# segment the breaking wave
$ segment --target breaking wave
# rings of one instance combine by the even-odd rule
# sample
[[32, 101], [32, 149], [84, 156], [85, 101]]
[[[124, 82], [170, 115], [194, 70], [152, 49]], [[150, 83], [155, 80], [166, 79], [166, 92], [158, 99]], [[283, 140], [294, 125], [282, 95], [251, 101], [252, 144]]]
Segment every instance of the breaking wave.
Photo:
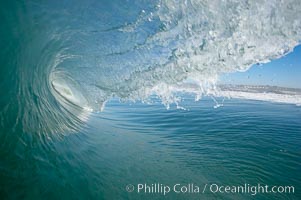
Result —
[[[12, 75], [4, 78], [14, 85], [12, 94], [17, 95], [17, 99], [9, 98], [5, 106], [6, 111], [17, 110], [17, 124], [21, 122], [27, 131], [37, 130], [41, 132], [60, 132], [66, 129], [72, 129], [85, 120], [91, 111], [102, 110], [106, 101], [113, 97], [125, 100], [138, 100], [147, 101], [152, 94], [159, 96], [164, 104], [177, 103], [179, 99], [173, 89], [189, 83], [196, 85], [190, 92], [188, 87], [185, 90], [199, 96], [205, 95], [215, 90], [216, 82], [221, 74], [246, 70], [255, 63], [265, 63], [291, 52], [301, 39], [301, 2], [297, 0], [242, 0], [220, 0], [202, 1], [198, 0], [122, 1], [115, 0], [111, 1], [65, 1], [57, 3], [53, 1], [27, 1], [15, 3], [8, 3], [2, 6], [1, 11], [4, 20], [3, 35], [1, 43], [8, 41], [2, 53], [7, 69]], [[19, 77], [15, 81], [13, 77]], [[2, 112], [3, 118], [6, 112]]]

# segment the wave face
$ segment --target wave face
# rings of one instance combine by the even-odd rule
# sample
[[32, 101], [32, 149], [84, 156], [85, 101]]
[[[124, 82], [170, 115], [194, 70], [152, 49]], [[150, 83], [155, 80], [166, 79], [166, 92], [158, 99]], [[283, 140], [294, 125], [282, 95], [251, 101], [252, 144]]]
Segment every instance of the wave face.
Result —
[[264, 63], [287, 54], [301, 41], [301, 2], [297, 0], [256, 0], [252, 1], [220, 0], [202, 1], [198, 0], [124, 1], [111, 0], [113, 1], [45, 1], [41, 2], [33, 1], [6, 2], [1, 5], [1, 17], [3, 24], [1, 31], [1, 44], [3, 50], [1, 54], [1, 62], [4, 67], [1, 71], [2, 84], [1, 89], [11, 88], [1, 106], [1, 115], [2, 121], [7, 119], [7, 113], [11, 113], [13, 120], [8, 120], [13, 128], [21, 124], [27, 133], [33, 130], [40, 132], [59, 132], [66, 129], [73, 129], [84, 121], [92, 110], [101, 110], [107, 100], [113, 97], [128, 100], [147, 100], [150, 95], [157, 94], [165, 105], [179, 100], [173, 90], [176, 86], [189, 82], [197, 83], [198, 88], [191, 91], [198, 95], [203, 95], [215, 88], [215, 84], [220, 74], [246, 70], [255, 63]]

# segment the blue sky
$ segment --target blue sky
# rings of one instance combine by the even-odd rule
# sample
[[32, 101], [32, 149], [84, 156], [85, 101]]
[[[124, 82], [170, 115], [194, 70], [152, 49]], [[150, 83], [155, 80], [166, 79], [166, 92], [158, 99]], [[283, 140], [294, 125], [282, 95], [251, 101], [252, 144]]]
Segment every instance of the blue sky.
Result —
[[301, 44], [300, 46], [295, 47], [294, 51], [283, 57], [262, 65], [255, 65], [251, 67], [248, 71], [244, 72], [239, 72], [226, 75], [221, 77], [221, 83], [239, 84], [262, 85], [273, 85], [286, 87], [301, 88]]

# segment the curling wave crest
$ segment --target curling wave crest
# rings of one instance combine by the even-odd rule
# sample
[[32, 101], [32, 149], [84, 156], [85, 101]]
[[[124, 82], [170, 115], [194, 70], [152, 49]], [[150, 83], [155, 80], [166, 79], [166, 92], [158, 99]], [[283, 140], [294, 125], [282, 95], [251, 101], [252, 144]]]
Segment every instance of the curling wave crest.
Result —
[[[4, 59], [4, 66], [8, 66], [4, 83], [11, 85], [5, 112], [1, 116], [5, 119], [8, 113], [16, 113], [16, 120], [12, 127], [19, 126], [27, 132], [34, 130], [40, 132], [63, 132], [66, 128], [72, 130], [89, 116], [91, 111], [102, 110], [106, 101], [113, 97], [125, 100], [138, 100], [147, 101], [151, 95], [157, 95], [167, 107], [171, 103], [177, 103], [182, 99], [177, 96], [177, 88], [183, 88], [183, 91], [195, 94], [197, 98], [216, 92], [216, 82], [221, 74], [246, 70], [255, 63], [264, 63], [287, 54], [301, 42], [301, 2], [297, 0], [209, 0], [197, 0], [117, 1], [66, 1], [62, 2], [50, 1], [37, 2], [29, 0], [25, 2], [11, 2], [2, 6], [4, 26], [1, 30], [8, 41], [1, 54]], [[193, 83], [193, 88], [185, 87]], [[12, 53], [15, 59], [9, 59]], [[18, 78], [9, 79], [11, 75]], [[6, 12], [14, 9], [16, 12]]]
[[[144, 2], [134, 3], [130, 2], [102, 5], [97, 5], [86, 10], [80, 15], [76, 13], [58, 14], [62, 25], [68, 25], [63, 33], [59, 33], [62, 40], [66, 40], [65, 44], [68, 48], [61, 56], [60, 64], [53, 71], [59, 70], [67, 74], [79, 85], [85, 96], [85, 103], [95, 110], [102, 108], [105, 101], [112, 97], [133, 100], [145, 100], [152, 94], [158, 95], [166, 105], [178, 100], [173, 90], [179, 84], [190, 82], [198, 83], [198, 90], [192, 90], [198, 95], [205, 95], [209, 91], [214, 90], [216, 82], [220, 74], [238, 71], [245, 71], [252, 65], [256, 63], [264, 63], [287, 54], [301, 41], [301, 2], [297, 0], [282, 1], [278, 0], [264, 0], [246, 1], [224, 0], [203, 1], [197, 0], [178, 1], [174, 0], [165, 0], [148, 3]], [[75, 24], [68, 21], [69, 17], [74, 17]]]

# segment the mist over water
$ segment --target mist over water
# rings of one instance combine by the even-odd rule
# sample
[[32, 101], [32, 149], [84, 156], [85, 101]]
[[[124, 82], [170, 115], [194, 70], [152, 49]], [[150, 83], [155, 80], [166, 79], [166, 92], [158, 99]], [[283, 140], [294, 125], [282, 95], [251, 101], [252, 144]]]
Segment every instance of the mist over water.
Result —
[[[136, 173], [130, 172], [133, 168], [142, 174], [135, 182], [146, 180], [148, 170], [153, 175], [160, 171], [160, 165], [163, 169], [176, 168], [174, 173], [184, 170], [180, 180], [189, 179], [198, 168], [194, 168], [197, 152], [214, 156], [213, 151], [206, 152], [193, 146], [198, 144], [197, 139], [208, 139], [208, 143], [215, 140], [211, 136], [200, 138], [199, 132], [190, 134], [186, 144], [179, 144], [178, 135], [194, 126], [201, 128], [194, 123], [207, 124], [208, 130], [222, 119], [216, 116], [213, 108], [225, 100], [219, 98], [203, 103], [209, 110], [199, 116], [199, 104], [195, 106], [194, 99], [198, 100], [205, 96], [223, 96], [216, 83], [220, 75], [227, 73], [246, 70], [254, 64], [267, 62], [285, 55], [301, 42], [301, 2], [297, 0], [241, 1], [228, 0], [198, 1], [194, 0], [186, 1], [167, 0], [149, 1], [123, 1], [117, 0], [105, 1], [30, 1], [1, 1], [0, 6], [1, 27], [0, 32], [0, 88], [1, 92], [0, 103], [0, 179], [1, 195], [14, 198], [40, 198], [46, 195], [57, 199], [60, 193], [67, 198], [77, 197], [79, 188], [83, 188], [80, 198], [109, 198], [116, 192], [120, 198], [132, 198], [121, 190]], [[299, 130], [300, 108], [292, 105], [280, 105], [283, 109], [279, 114], [284, 115], [286, 111], [293, 112], [292, 116], [285, 116], [283, 120], [288, 120], [290, 142], [284, 145], [288, 149], [289, 165], [280, 165], [288, 169], [286, 183], [298, 184], [299, 179], [293, 176], [298, 172], [299, 152], [291, 150], [300, 144]], [[211, 130], [215, 133], [221, 133], [224, 128], [231, 132], [231, 127], [224, 127], [229, 124], [252, 122], [246, 129], [254, 131], [254, 127], [260, 126], [263, 134], [269, 134], [269, 128], [283, 141], [284, 128], [278, 126], [282, 119], [276, 118], [269, 126], [257, 125], [257, 120], [267, 119], [277, 104], [263, 104], [274, 107], [259, 116], [242, 113], [245, 117], [241, 119], [234, 113], [242, 106], [234, 100], [239, 108], [231, 108], [232, 118], [225, 117], [221, 126]], [[152, 142], [160, 152], [176, 151], [167, 156], [170, 160], [165, 163], [155, 159], [160, 153], [148, 153], [145, 159], [141, 158], [141, 152], [133, 150], [130, 146], [147, 143], [148, 152], [152, 152]], [[129, 104], [115, 103], [116, 99], [127, 102], [144, 102], [133, 105], [143, 116], [136, 116], [134, 112], [126, 112]], [[209, 166], [218, 166], [219, 162], [214, 159], [205, 164], [199, 175], [212, 172]], [[255, 166], [261, 173], [266, 175], [272, 166], [265, 162], [265, 167]], [[295, 104], [300, 103], [300, 95], [288, 96], [289, 102]], [[166, 131], [165, 140], [160, 137], [150, 138], [143, 133], [161, 134]], [[155, 166], [152, 172], [137, 163], [141, 161]], [[270, 97], [283, 104], [283, 95]], [[164, 108], [173, 108], [175, 102], [176, 108], [186, 108], [183, 110], [169, 111]], [[258, 157], [253, 160], [253, 164], [265, 157], [258, 152]], [[114, 105], [108, 113], [105, 107], [106, 102]], [[253, 102], [246, 101], [246, 109], [253, 108]], [[186, 159], [182, 152], [188, 152], [192, 160]], [[225, 162], [226, 171], [232, 169], [230, 163]], [[193, 96], [185, 101], [184, 93], [188, 93]], [[281, 143], [272, 147], [278, 153]], [[161, 144], [162, 140], [168, 142], [168, 138], [173, 138], [169, 144]], [[220, 142], [216, 141], [211, 148], [218, 148]], [[187, 121], [179, 115], [186, 111]], [[134, 137], [124, 137], [123, 133], [134, 134]], [[284, 158], [286, 155], [277, 155], [273, 159]], [[200, 177], [200, 182], [204, 182], [209, 177]], [[271, 173], [272, 177], [280, 172], [276, 170]], [[174, 168], [180, 160], [182, 167]], [[281, 179], [279, 175], [270, 183]], [[129, 116], [128, 121], [119, 120]], [[193, 169], [183, 167], [185, 163]], [[166, 181], [172, 174], [166, 174]], [[160, 113], [170, 113], [161, 117]], [[235, 140], [224, 135], [225, 139]], [[231, 160], [235, 163], [240, 157]], [[158, 129], [152, 128], [159, 123]], [[262, 99], [258, 93], [256, 99]], [[118, 144], [125, 144], [124, 149]], [[192, 104], [191, 112], [187, 112]], [[142, 112], [144, 108], [150, 112]], [[135, 121], [144, 122], [139, 125]], [[248, 171], [246, 162], [244, 169]], [[113, 190], [105, 191], [105, 187]], [[165, 105], [159, 107], [159, 102]], [[245, 152], [253, 151], [248, 148]], [[129, 162], [126, 158], [134, 160]]]

